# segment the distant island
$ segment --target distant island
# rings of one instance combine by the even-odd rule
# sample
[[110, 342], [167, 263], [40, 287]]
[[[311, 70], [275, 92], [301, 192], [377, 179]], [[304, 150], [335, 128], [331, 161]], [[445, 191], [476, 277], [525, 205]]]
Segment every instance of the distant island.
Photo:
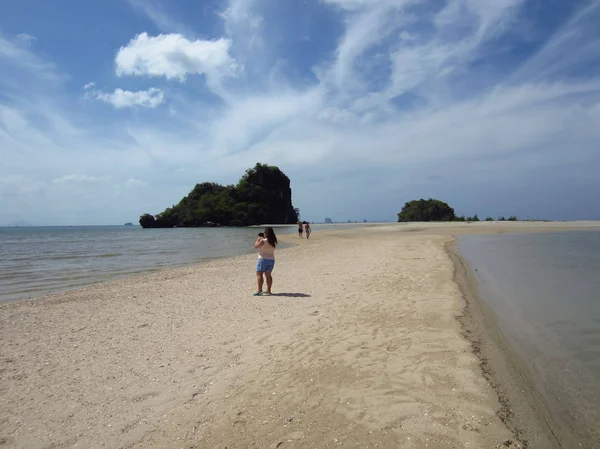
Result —
[[224, 186], [216, 183], [204, 182], [196, 185], [178, 204], [168, 208], [155, 216], [147, 213], [141, 216], [139, 222], [143, 228], [202, 227], [231, 226], [243, 226], [263, 224], [293, 224], [299, 220], [299, 210], [293, 207], [290, 180], [278, 167], [257, 163], [254, 168], [248, 169], [237, 184]]
[[129, 222], [128, 222], [123, 225], [125, 226], [133, 226], [133, 223]]
[[[398, 222], [428, 222], [437, 221], [446, 222], [450, 221], [467, 222], [476, 222], [480, 221], [478, 215], [465, 217], [464, 215], [460, 216], [456, 215], [454, 209], [446, 203], [442, 201], [430, 198], [429, 200], [422, 199], [406, 202], [402, 210], [398, 214]], [[512, 216], [507, 219], [503, 217], [498, 218], [498, 221], [515, 221], [519, 220], [516, 216]], [[491, 217], [487, 217], [484, 221], [496, 221]]]
[[35, 226], [30, 223], [26, 221], [21, 220], [17, 220], [9, 223], [5, 226], [12, 227], [30, 227]]

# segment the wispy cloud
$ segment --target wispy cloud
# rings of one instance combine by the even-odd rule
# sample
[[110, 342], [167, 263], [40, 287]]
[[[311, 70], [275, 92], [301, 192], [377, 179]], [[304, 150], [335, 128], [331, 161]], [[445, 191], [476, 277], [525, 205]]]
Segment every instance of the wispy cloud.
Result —
[[[221, 14], [224, 24], [225, 32], [235, 43], [241, 49], [242, 47], [245, 51], [254, 50], [265, 51], [264, 44], [261, 37], [261, 28], [263, 24], [263, 19], [261, 15], [256, 12], [256, 7], [260, 0], [229, 0], [226, 8]], [[239, 56], [244, 56], [240, 53]]]
[[194, 39], [196, 34], [192, 28], [175, 19], [165, 11], [167, 4], [154, 0], [127, 0], [127, 3], [136, 10], [144, 14], [164, 33], [178, 33], [190, 39]]
[[59, 178], [54, 179], [52, 182], [54, 184], [66, 183], [75, 182], [79, 183], [80, 182], [97, 182], [107, 180], [82, 174], [68, 174], [70, 175], [65, 175]]
[[372, 8], [374, 9], [383, 6], [401, 5], [407, 2], [401, 0], [322, 0], [327, 4], [338, 7], [340, 9], [352, 12], [358, 11], [364, 9]]
[[391, 16], [392, 6], [389, 2], [381, 2], [367, 9], [364, 4], [356, 5], [343, 3], [347, 7], [360, 7], [365, 10], [346, 18], [347, 24], [346, 32], [336, 50], [336, 58], [330, 70], [330, 75], [337, 89], [344, 92], [350, 90], [355, 89], [369, 81], [360, 77], [360, 70], [356, 63], [359, 58], [371, 47], [381, 41], [386, 35], [392, 31], [391, 22], [400, 18]]
[[125, 188], [130, 189], [140, 188], [147, 187], [148, 183], [147, 182], [140, 179], [134, 178], [130, 178], [126, 180], [124, 184]]
[[535, 80], [542, 81], [559, 77], [577, 77], [582, 71], [586, 74], [600, 71], [600, 33], [598, 33], [598, 24], [600, 20], [600, 0], [594, 0], [583, 6], [558, 30], [533, 57], [524, 62], [521, 66], [510, 78], [510, 82], [521, 82], [525, 80]]
[[[2, 64], [3, 74], [0, 78], [0, 86], [4, 92], [9, 93], [14, 92], [16, 93], [26, 91], [34, 73], [36, 79], [55, 86], [65, 80], [66, 76], [58, 71], [56, 65], [41, 58], [31, 49], [34, 39], [26, 38], [20, 38], [10, 39], [0, 34], [0, 61]], [[19, 73], [23, 76], [10, 76]]]
[[16, 37], [22, 44], [28, 46], [32, 44], [38, 39], [34, 36], [30, 35], [26, 33], [21, 33], [16, 36]]

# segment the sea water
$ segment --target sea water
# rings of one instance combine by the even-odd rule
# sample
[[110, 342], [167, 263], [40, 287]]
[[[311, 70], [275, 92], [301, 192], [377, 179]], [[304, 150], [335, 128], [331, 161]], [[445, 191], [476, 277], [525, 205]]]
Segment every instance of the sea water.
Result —
[[490, 305], [496, 316], [501, 331], [523, 361], [526, 368], [533, 376], [538, 391], [542, 396], [555, 420], [577, 443], [576, 447], [600, 449], [600, 232], [588, 231], [539, 234], [510, 234], [487, 236], [461, 236], [457, 246], [476, 276], [483, 299]]
[[[34, 297], [75, 288], [108, 280], [141, 274], [209, 259], [246, 254], [255, 251], [253, 247], [257, 232], [263, 230], [256, 228], [197, 228], [143, 229], [137, 226], [26, 227], [0, 227], [0, 301]], [[297, 232], [295, 226], [275, 227], [277, 234]], [[318, 232], [320, 228], [330, 229], [338, 225], [315, 225], [312, 232]]]

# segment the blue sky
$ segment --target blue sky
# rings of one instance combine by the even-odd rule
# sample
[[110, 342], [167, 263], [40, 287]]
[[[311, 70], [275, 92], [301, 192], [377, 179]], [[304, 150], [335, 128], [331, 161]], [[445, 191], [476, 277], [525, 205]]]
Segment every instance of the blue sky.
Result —
[[557, 219], [600, 219], [600, 0], [216, 0], [194, 1], [127, 0], [79, 1], [4, 0], [0, 10], [0, 225], [23, 221], [35, 224], [116, 224], [136, 220], [144, 212], [156, 213], [179, 201], [198, 182], [236, 183], [245, 170], [258, 162], [277, 165], [291, 178], [294, 202], [306, 220], [392, 220], [407, 200], [433, 197], [448, 201], [459, 213]]

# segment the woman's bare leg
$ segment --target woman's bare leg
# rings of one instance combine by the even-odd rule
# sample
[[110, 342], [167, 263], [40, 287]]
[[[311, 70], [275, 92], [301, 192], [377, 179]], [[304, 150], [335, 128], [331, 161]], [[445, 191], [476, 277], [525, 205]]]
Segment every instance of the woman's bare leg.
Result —
[[271, 273], [272, 272], [265, 272], [267, 287], [267, 293], [270, 294], [271, 294], [271, 288], [273, 283], [273, 279]]
[[262, 293], [263, 289], [264, 278], [263, 277], [263, 272], [256, 272], [257, 278], [257, 287], [258, 285], [257, 291], [258, 293]]

